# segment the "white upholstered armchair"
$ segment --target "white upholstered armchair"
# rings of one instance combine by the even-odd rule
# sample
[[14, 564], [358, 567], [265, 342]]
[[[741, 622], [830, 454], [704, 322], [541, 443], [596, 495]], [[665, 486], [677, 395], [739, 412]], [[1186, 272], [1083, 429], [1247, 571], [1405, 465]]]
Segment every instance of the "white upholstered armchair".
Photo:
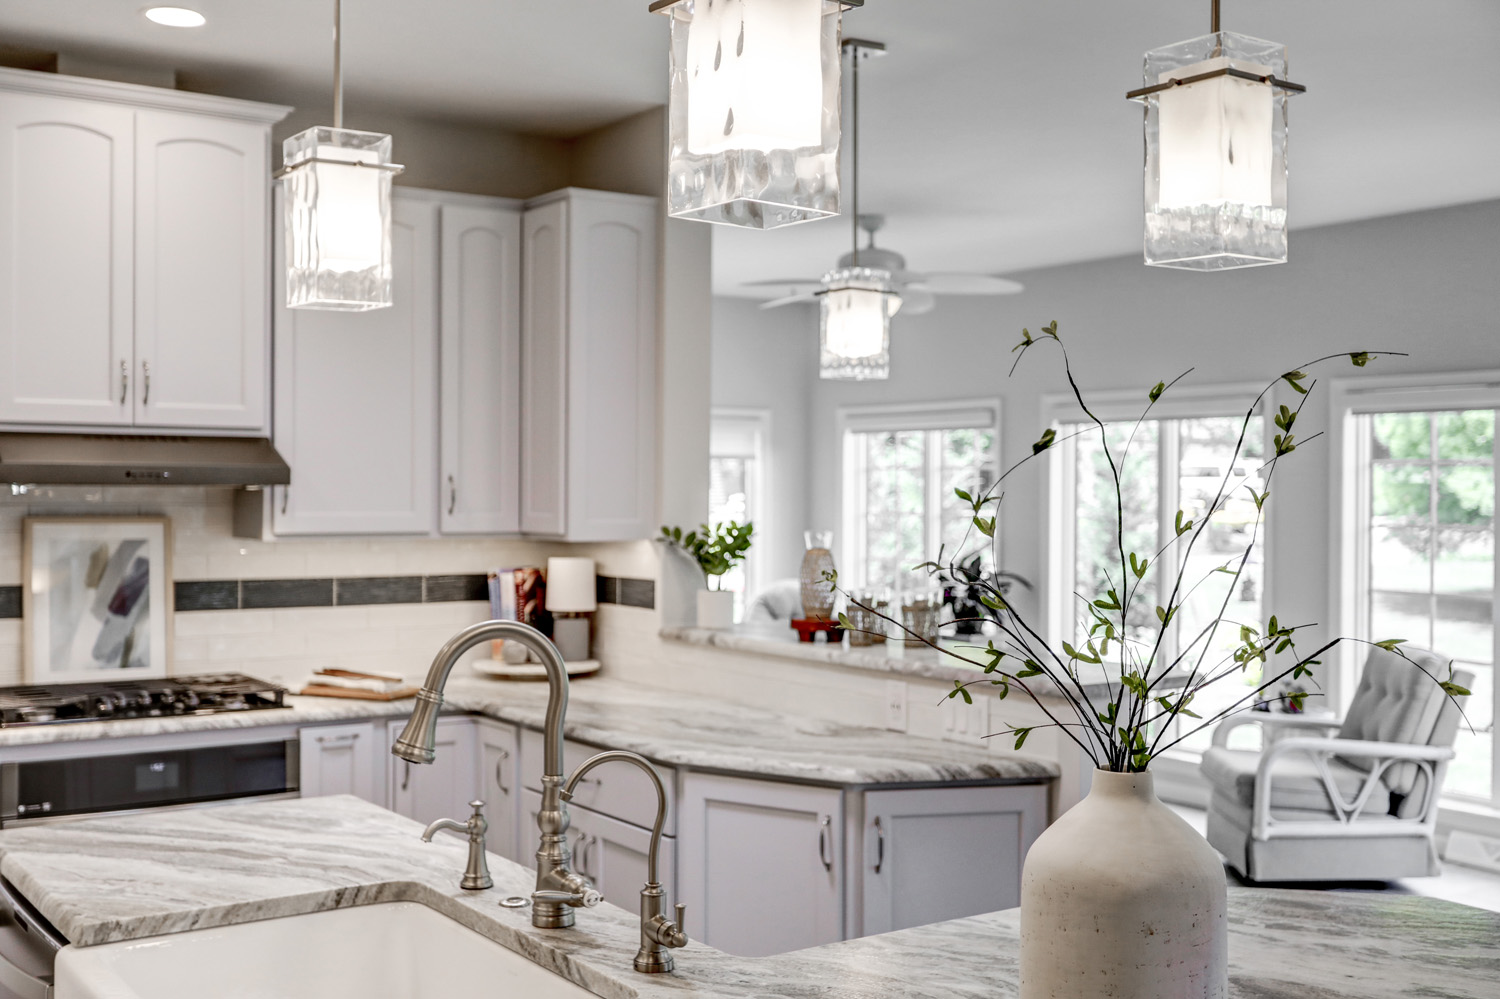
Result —
[[[1375, 647], [1370, 653], [1347, 717], [1341, 721], [1290, 714], [1251, 712], [1225, 720], [1215, 729], [1212, 748], [1203, 755], [1201, 769], [1211, 788], [1207, 839], [1243, 877], [1258, 881], [1329, 881], [1382, 880], [1439, 874], [1433, 838], [1438, 796], [1459, 725], [1460, 710], [1432, 678], [1447, 679], [1448, 661], [1426, 650], [1404, 649], [1426, 672], [1396, 654]], [[1229, 735], [1236, 726], [1261, 724], [1264, 744], [1260, 752], [1228, 749]], [[1458, 670], [1452, 679], [1467, 688], [1472, 675]]]

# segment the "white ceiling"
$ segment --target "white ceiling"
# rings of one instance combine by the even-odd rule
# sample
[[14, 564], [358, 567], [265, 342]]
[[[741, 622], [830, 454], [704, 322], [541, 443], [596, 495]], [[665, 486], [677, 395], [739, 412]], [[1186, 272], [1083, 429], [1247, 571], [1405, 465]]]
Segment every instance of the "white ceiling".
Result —
[[[1122, 94], [1139, 83], [1142, 51], [1206, 32], [1208, 0], [869, 0], [845, 17], [845, 34], [887, 42], [891, 54], [863, 71], [862, 208], [889, 216], [881, 242], [906, 254], [915, 269], [999, 273], [1134, 252], [1140, 244], [1140, 113]], [[1292, 77], [1310, 88], [1292, 104], [1290, 205], [1295, 228], [1500, 197], [1500, 80], [1492, 70], [1500, 29], [1500, 2], [1489, 0], [1224, 0], [1225, 28], [1287, 43]], [[363, 102], [417, 114], [564, 138], [665, 102], [666, 24], [646, 12], [647, 0], [344, 0], [346, 83], [351, 110]], [[140, 17], [145, 0], [6, 0], [0, 7], [0, 45], [66, 51], [101, 60], [172, 66], [193, 89], [305, 104], [329, 99], [331, 0], [185, 0], [210, 18], [207, 28], [173, 31]], [[820, 275], [849, 244], [843, 219], [765, 233], [719, 229], [715, 235], [715, 291], [741, 295], [743, 281]]]

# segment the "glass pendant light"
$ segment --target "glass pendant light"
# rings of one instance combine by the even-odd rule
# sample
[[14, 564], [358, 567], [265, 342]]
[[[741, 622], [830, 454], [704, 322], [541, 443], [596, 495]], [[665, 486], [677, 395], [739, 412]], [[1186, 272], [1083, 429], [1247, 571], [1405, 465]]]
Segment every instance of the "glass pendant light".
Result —
[[341, 0], [334, 0], [334, 125], [315, 126], [283, 141], [284, 197], [287, 307], [336, 311], [365, 311], [392, 305], [391, 216], [392, 177], [404, 168], [391, 162], [391, 135], [344, 129], [341, 51]]
[[1126, 95], [1145, 106], [1145, 262], [1149, 265], [1208, 271], [1283, 263], [1287, 260], [1287, 100], [1306, 89], [1285, 79], [1287, 63], [1285, 46], [1220, 29], [1220, 0], [1211, 0], [1211, 34], [1146, 52], [1143, 87]]
[[858, 198], [859, 110], [859, 66], [861, 59], [885, 50], [883, 44], [852, 40], [843, 44], [852, 57], [851, 160], [851, 192], [853, 224], [853, 251], [845, 266], [830, 272], [823, 279], [824, 287], [820, 294], [820, 378], [828, 380], [881, 380], [889, 378], [889, 343], [890, 321], [903, 304], [893, 285], [890, 270], [861, 266], [859, 240], [860, 219]]
[[649, 9], [669, 16], [671, 57], [668, 209], [670, 216], [758, 229], [769, 229], [839, 214], [840, 40], [842, 10], [863, 5], [863, 0], [656, 0]]

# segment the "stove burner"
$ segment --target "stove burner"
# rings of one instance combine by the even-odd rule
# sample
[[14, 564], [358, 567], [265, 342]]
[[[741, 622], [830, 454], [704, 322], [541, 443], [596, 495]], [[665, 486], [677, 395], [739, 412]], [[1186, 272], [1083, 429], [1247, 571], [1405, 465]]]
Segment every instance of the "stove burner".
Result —
[[108, 681], [89, 683], [0, 687], [0, 728], [54, 723], [254, 710], [283, 707], [284, 688], [240, 674], [211, 674], [144, 681]]

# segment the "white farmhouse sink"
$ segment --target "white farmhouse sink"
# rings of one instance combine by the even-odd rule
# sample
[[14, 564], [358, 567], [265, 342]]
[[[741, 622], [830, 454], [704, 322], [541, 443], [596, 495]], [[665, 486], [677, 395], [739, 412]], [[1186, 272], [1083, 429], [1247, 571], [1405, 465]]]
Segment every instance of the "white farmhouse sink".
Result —
[[496, 999], [579, 999], [593, 994], [429, 908], [414, 902], [394, 902], [287, 917], [84, 948], [68, 947], [59, 953], [56, 965], [56, 999], [320, 999], [451, 999], [456, 996], [487, 996]]

